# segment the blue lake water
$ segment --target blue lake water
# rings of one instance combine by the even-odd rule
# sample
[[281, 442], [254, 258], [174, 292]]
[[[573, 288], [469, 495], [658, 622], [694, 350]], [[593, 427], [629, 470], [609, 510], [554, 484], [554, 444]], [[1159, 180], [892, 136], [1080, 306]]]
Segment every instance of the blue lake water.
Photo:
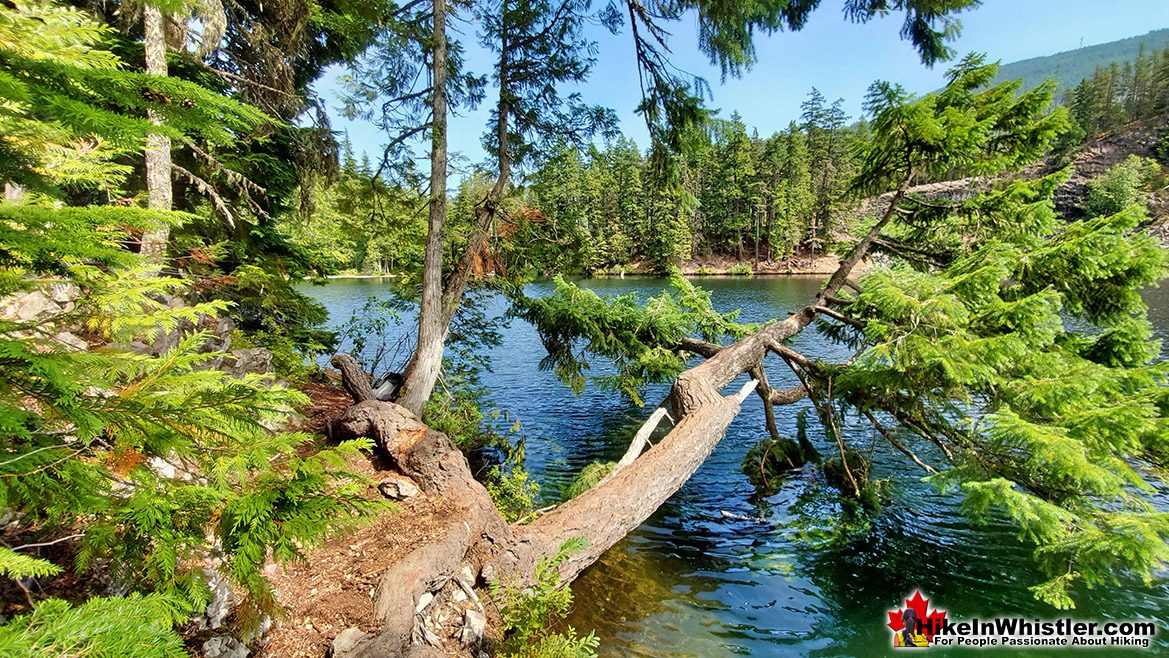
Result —
[[[1034, 600], [1028, 588], [1041, 580], [1027, 547], [1004, 522], [973, 526], [959, 511], [956, 496], [938, 494], [899, 452], [890, 454], [867, 423], [850, 422], [845, 429], [853, 446], [873, 446], [874, 476], [888, 480], [891, 501], [869, 525], [835, 541], [831, 531], [842, 511], [813, 468], [788, 480], [775, 495], [759, 500], [739, 467], [745, 452], [765, 435], [761, 402], [753, 395], [709, 459], [672, 499], [574, 583], [575, 603], [569, 621], [577, 630], [597, 630], [603, 656], [885, 656], [891, 652], [885, 613], [918, 587], [951, 615], [964, 618], [1014, 614], [1051, 618], [1058, 612]], [[526, 448], [526, 465], [551, 499], [589, 461], [618, 459], [637, 427], [669, 390], [663, 385], [649, 389], [642, 409], [591, 385], [578, 397], [538, 364], [545, 353], [534, 329], [518, 319], [503, 331], [503, 343], [491, 353], [494, 372], [488, 379], [494, 405], [521, 419]], [[819, 288], [820, 278], [699, 278], [720, 311], [741, 309], [744, 322], [783, 316], [807, 303]], [[1169, 624], [1169, 575], [1149, 584], [1133, 582], [1081, 592], [1073, 617], [1089, 619], [1148, 619]], [[302, 289], [328, 307], [333, 325], [343, 322], [371, 296], [388, 293], [390, 280], [352, 279]], [[605, 278], [579, 282], [601, 294], [657, 294], [667, 281], [653, 278]], [[813, 357], [842, 357], [844, 350], [810, 329], [792, 341], [796, 348]], [[1148, 292], [1152, 317], [1163, 339], [1169, 338], [1169, 289]], [[795, 436], [797, 413], [810, 402], [776, 408], [781, 434]], [[784, 387], [797, 383], [784, 365], [774, 358], [767, 368], [773, 386]], [[827, 454], [829, 448], [812, 415], [808, 435]], [[1140, 651], [1077, 651], [1081, 655], [1140, 655]], [[499, 298], [488, 301], [491, 316], [506, 312], [505, 302]], [[1163, 633], [1155, 652], [1169, 655], [1169, 633]], [[552, 284], [535, 283], [529, 294], [544, 294]], [[1044, 651], [1019, 652], [1023, 656], [1058, 655]], [[408, 315], [398, 331], [413, 331]], [[932, 649], [947, 656], [963, 653]]]

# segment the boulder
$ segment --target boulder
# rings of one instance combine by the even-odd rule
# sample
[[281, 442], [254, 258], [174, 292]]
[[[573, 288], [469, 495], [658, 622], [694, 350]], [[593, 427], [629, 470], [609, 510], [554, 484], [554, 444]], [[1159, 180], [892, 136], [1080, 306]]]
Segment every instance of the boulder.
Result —
[[238, 377], [249, 373], [268, 374], [273, 372], [272, 357], [271, 352], [266, 348], [258, 347], [233, 350], [229, 353], [231, 358], [226, 360], [223, 369], [232, 375]]
[[338, 634], [332, 642], [331, 651], [332, 658], [343, 658], [354, 650], [362, 640], [368, 637], [366, 633], [355, 627], [351, 627]]
[[378, 488], [382, 495], [390, 500], [401, 501], [419, 494], [419, 488], [409, 481], [404, 479], [393, 477], [388, 477], [378, 482]]

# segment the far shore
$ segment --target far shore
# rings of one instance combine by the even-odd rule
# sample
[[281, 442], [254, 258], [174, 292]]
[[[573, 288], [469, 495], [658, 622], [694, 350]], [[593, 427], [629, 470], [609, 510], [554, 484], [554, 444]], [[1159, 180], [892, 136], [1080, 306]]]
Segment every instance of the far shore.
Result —
[[[698, 259], [682, 264], [679, 269], [686, 277], [778, 277], [829, 276], [837, 269], [841, 259], [834, 255], [825, 255], [814, 259], [806, 258], [790, 261], [762, 261], [756, 269], [752, 261], [740, 261], [729, 259]], [[625, 267], [596, 271], [590, 274], [574, 273], [569, 276], [614, 277], [634, 276], [639, 277], [655, 277], [663, 275], [645, 263], [632, 263]], [[386, 279], [401, 278], [400, 274], [362, 274], [348, 273], [344, 274], [325, 275], [324, 279]], [[862, 272], [870, 267], [871, 263], [867, 261], [858, 265], [857, 272]], [[319, 277], [305, 277], [310, 280]]]

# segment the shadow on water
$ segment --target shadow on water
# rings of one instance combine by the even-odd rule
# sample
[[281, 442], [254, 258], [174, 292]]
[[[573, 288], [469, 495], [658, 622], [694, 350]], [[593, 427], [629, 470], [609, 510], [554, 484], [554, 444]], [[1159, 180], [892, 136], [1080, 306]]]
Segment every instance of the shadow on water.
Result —
[[[875, 477], [889, 479], [890, 501], [870, 523], [842, 532], [842, 510], [814, 468], [794, 474], [770, 498], [758, 499], [739, 466], [746, 451], [765, 435], [759, 399], [751, 397], [712, 455], [678, 493], [574, 583], [575, 605], [568, 622], [580, 630], [597, 629], [603, 656], [882, 656], [890, 654], [886, 612], [919, 587], [937, 606], [961, 618], [1008, 614], [1052, 618], [1060, 613], [1034, 600], [1028, 588], [1040, 581], [1029, 546], [1018, 539], [1012, 526], [998, 520], [974, 527], [960, 512], [960, 499], [926, 486], [900, 455], [876, 450], [873, 457]], [[487, 381], [496, 403], [524, 421], [528, 469], [544, 484], [544, 499], [551, 500], [589, 461], [617, 459], [648, 412], [591, 386], [578, 397], [537, 366], [544, 350], [533, 328], [514, 321], [493, 355], [494, 374]], [[742, 321], [761, 321], [793, 311], [813, 296], [820, 285], [817, 279], [700, 279], [720, 311], [742, 308]], [[1072, 616], [1082, 619], [1150, 619], [1169, 625], [1169, 585], [1164, 578], [1151, 585], [1135, 583], [1083, 592]], [[365, 297], [387, 287], [372, 281], [338, 281], [305, 290], [328, 306], [334, 322], [343, 322]], [[581, 283], [603, 294], [656, 295], [666, 283], [658, 278], [591, 279]], [[1149, 291], [1150, 314], [1160, 338], [1169, 340], [1169, 291]], [[797, 347], [813, 356], [838, 357], [845, 353], [812, 330], [796, 338]], [[806, 402], [777, 409], [780, 432], [795, 437], [796, 415]], [[769, 376], [777, 387], [796, 383], [779, 363], [769, 363]], [[844, 429], [855, 442], [868, 442], [872, 429], [854, 421]], [[663, 399], [669, 389], [662, 385], [646, 392], [649, 406]], [[808, 431], [822, 453], [831, 450], [812, 422]], [[1169, 634], [1162, 633], [1158, 653], [1169, 653]], [[543, 295], [552, 285], [541, 282], [531, 292]], [[1046, 652], [1026, 651], [1018, 655], [1043, 656]], [[504, 313], [502, 300], [492, 312]]]

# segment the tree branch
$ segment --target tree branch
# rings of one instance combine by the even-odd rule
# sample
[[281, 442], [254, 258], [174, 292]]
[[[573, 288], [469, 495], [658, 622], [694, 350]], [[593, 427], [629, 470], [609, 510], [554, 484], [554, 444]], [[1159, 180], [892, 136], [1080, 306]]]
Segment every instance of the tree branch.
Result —
[[916, 464], [929, 473], [934, 474], [939, 473], [936, 469], [923, 461], [896, 438], [890, 430], [879, 423], [870, 411], [866, 410], [862, 412], [876, 430], [895, 448], [910, 458]]
[[683, 337], [679, 342], [675, 349], [687, 351], [707, 358], [711, 358], [720, 352], [722, 348], [720, 345], [695, 338], [689, 337]]
[[356, 403], [376, 400], [368, 375], [362, 370], [356, 360], [348, 354], [335, 354], [331, 360], [331, 364], [341, 372], [343, 386]]
[[816, 305], [811, 308], [818, 313], [822, 314], [859, 329], [866, 327], [864, 322], [847, 316], [835, 310], [825, 306], [820, 305]]

